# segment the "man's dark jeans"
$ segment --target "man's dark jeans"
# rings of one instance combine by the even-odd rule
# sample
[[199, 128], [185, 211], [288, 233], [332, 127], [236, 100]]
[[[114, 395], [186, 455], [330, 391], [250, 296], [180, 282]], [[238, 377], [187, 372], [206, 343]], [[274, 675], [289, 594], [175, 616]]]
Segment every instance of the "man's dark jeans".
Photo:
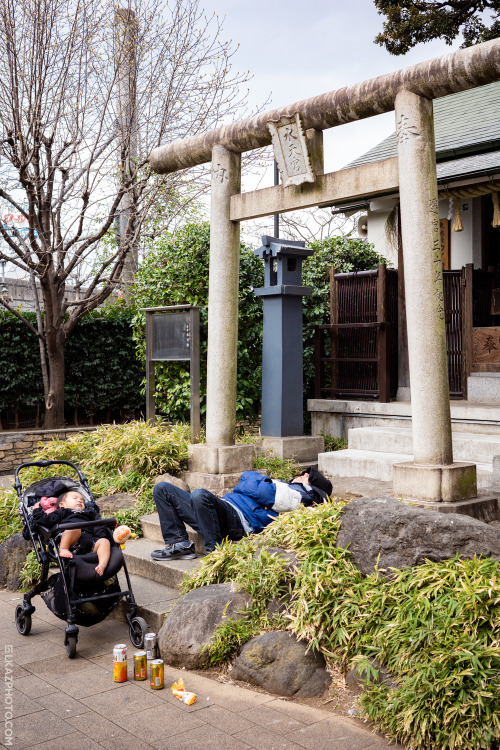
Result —
[[159, 515], [161, 529], [164, 540], [167, 545], [189, 540], [185, 525], [186, 523], [201, 534], [206, 551], [210, 552], [226, 537], [234, 541], [241, 539], [245, 534], [238, 514], [232, 506], [214, 495], [207, 490], [199, 489], [189, 493], [167, 482], [161, 482], [154, 487], [153, 495]]

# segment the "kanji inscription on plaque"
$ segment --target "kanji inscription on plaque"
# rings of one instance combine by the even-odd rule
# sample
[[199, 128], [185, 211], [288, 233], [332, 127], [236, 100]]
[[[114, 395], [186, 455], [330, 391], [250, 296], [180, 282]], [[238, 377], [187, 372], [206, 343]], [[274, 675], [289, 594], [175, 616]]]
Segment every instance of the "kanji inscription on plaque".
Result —
[[293, 116], [283, 116], [278, 120], [268, 122], [268, 127], [271, 134], [274, 153], [275, 158], [285, 187], [292, 185], [300, 185], [306, 182], [312, 183], [316, 180], [311, 164], [305, 135], [300, 113], [296, 112]]

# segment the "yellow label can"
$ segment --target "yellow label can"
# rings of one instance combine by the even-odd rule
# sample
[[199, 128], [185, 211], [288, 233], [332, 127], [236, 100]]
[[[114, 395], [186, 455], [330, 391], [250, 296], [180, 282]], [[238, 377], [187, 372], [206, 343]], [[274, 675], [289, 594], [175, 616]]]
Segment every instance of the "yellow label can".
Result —
[[139, 651], [134, 653], [134, 680], [143, 680], [147, 679], [147, 656], [146, 651]]
[[150, 685], [152, 689], [164, 689], [164, 663], [162, 659], [157, 659], [150, 662]]

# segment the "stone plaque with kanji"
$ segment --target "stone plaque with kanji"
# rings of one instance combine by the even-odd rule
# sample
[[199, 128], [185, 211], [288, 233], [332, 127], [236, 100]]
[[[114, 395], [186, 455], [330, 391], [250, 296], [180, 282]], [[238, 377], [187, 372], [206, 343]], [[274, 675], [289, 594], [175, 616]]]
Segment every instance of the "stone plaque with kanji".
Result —
[[315, 181], [315, 177], [310, 160], [304, 130], [299, 111], [292, 116], [282, 116], [279, 120], [267, 122], [272, 139], [274, 154], [282, 178], [283, 186], [298, 185], [307, 182], [311, 183]]

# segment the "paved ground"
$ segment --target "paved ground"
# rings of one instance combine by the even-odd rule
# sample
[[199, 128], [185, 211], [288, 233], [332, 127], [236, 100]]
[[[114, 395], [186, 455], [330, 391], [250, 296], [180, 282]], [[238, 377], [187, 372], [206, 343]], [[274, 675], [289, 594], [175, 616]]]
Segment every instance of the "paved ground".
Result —
[[[6, 745], [12, 728], [12, 748], [40, 750], [97, 750], [101, 748], [127, 750], [227, 750], [386, 750], [390, 744], [359, 721], [340, 718], [327, 712], [235, 686], [214, 681], [195, 673], [167, 667], [165, 671], [165, 690], [151, 691], [148, 682], [113, 683], [112, 648], [116, 642], [126, 642], [132, 652], [126, 625], [111, 618], [91, 628], [81, 628], [76, 660], [67, 659], [63, 643], [65, 623], [57, 619], [37, 597], [31, 634], [25, 638], [16, 632], [13, 614], [20, 595], [0, 589], [0, 646], [5, 652], [6, 682], [1, 684], [9, 708], [7, 696], [12, 695], [13, 722], [1, 728], [0, 741]], [[183, 676], [187, 689], [198, 693], [194, 706], [185, 706], [174, 698], [169, 687], [179, 676]], [[13, 680], [12, 693], [6, 690], [10, 655], [12, 655]]]
[[378, 480], [365, 477], [341, 477], [328, 475], [333, 487], [332, 496], [339, 498], [346, 498], [372, 496], [392, 496], [392, 482]]

